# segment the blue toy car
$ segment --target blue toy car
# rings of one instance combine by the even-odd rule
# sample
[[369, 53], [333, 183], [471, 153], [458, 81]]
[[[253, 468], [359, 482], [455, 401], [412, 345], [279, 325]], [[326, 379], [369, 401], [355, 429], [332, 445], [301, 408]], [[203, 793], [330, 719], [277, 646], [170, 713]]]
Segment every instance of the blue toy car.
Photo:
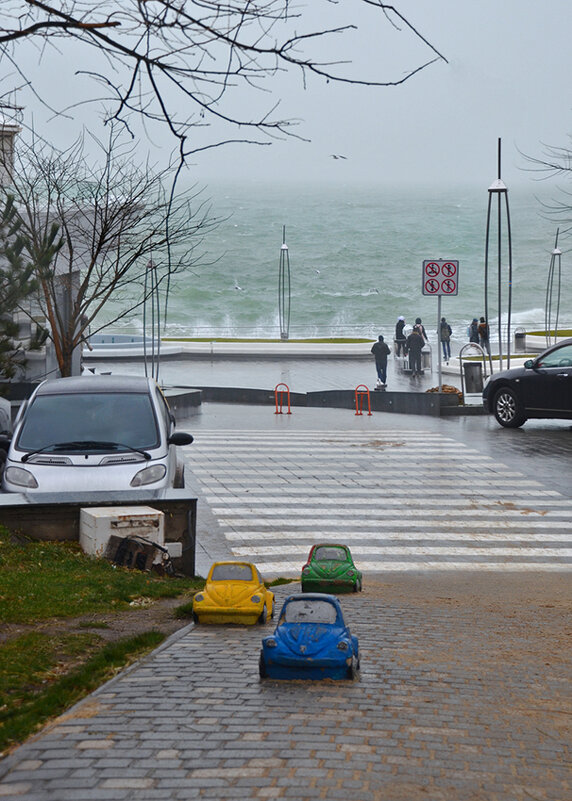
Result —
[[344, 621], [341, 605], [335, 596], [318, 593], [304, 593], [290, 596], [284, 602], [276, 629], [273, 635], [263, 638], [259, 664], [260, 676], [275, 679], [346, 679], [355, 677], [359, 668], [359, 650], [357, 637], [353, 636]]

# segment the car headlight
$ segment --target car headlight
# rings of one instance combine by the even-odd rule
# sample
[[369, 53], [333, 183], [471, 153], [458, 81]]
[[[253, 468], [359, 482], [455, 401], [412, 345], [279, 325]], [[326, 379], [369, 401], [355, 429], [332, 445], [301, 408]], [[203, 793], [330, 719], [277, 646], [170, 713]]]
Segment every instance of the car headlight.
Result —
[[202, 602], [204, 600], [204, 596], [203, 595], [199, 593], [200, 594], [195, 594], [194, 599], [194, 601], [198, 602]]
[[305, 565], [302, 569], [302, 574], [308, 574], [310, 571], [310, 569], [308, 565]]
[[269, 638], [265, 640], [265, 645], [270, 648], [272, 648], [276, 647], [277, 643], [275, 639], [273, 638]]
[[253, 595], [250, 600], [255, 604], [256, 604], [260, 603], [261, 599], [258, 595]]
[[131, 481], [130, 486], [135, 487], [139, 487], [160, 481], [166, 474], [166, 468], [164, 464], [157, 464], [145, 468], [137, 473]]
[[32, 473], [24, 468], [16, 467], [8, 467], [5, 472], [5, 478], [7, 482], [29, 489], [35, 489], [39, 486], [37, 481]]
[[345, 641], [340, 641], [339, 643], [338, 641], [337, 647], [339, 650], [346, 651], [348, 650], [348, 643]]

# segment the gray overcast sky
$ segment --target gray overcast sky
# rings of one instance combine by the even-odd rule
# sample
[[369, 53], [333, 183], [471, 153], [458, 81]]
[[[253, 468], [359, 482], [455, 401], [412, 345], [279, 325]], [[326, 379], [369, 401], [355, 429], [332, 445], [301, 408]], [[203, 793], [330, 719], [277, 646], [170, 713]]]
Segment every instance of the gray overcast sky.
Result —
[[[524, 162], [517, 150], [539, 156], [543, 143], [566, 145], [572, 126], [572, 45], [572, 3], [568, 0], [429, 0], [401, 0], [395, 5], [450, 62], [437, 62], [401, 86], [377, 89], [314, 83], [306, 90], [288, 96], [288, 104], [304, 121], [299, 130], [312, 139], [310, 144], [292, 141], [278, 143], [269, 148], [240, 149], [236, 146], [202, 155], [196, 166], [205, 181], [223, 175], [231, 179], [266, 176], [286, 179], [361, 180], [380, 182], [476, 183], [489, 185], [497, 176], [497, 138], [502, 137], [503, 177], [507, 184], [531, 180], [522, 170]], [[347, 160], [333, 160], [330, 154], [344, 154]], [[390, 77], [399, 77], [400, 62]], [[377, 46], [372, 35], [370, 55]]]
[[[398, 87], [374, 88], [339, 85], [312, 78], [304, 90], [298, 74], [272, 82], [281, 95], [280, 116], [300, 118], [298, 133], [312, 140], [308, 143], [285, 138], [269, 147], [234, 145], [198, 154], [192, 161], [191, 177], [200, 183], [262, 179], [392, 183], [470, 183], [488, 186], [496, 177], [497, 138], [503, 138], [503, 177], [507, 185], [530, 180], [518, 151], [540, 156], [543, 144], [567, 145], [572, 125], [572, 90], [570, 84], [572, 53], [572, 2], [564, 0], [394, 0], [398, 9], [450, 62], [437, 62]], [[331, 20], [315, 19], [316, 29], [341, 20], [366, 24], [360, 36], [344, 38], [342, 54], [356, 62], [356, 67], [367, 72], [370, 65], [382, 63], [387, 79], [399, 79], [404, 71], [426, 60], [428, 55], [406, 31], [394, 31], [379, 13], [373, 26], [371, 10], [355, 0], [345, 0], [331, 7]], [[74, 78], [59, 66], [57, 75], [44, 65], [41, 75], [54, 96], [59, 91], [63, 96], [59, 107], [85, 90], [87, 78]], [[45, 126], [47, 137], [61, 142], [64, 123], [67, 137], [78, 132], [73, 123], [56, 118]], [[33, 112], [36, 127], [44, 125], [46, 113], [21, 93], [27, 116]], [[93, 112], [84, 107], [74, 112], [94, 130]], [[278, 97], [260, 93], [260, 99], [269, 109]], [[82, 53], [78, 55], [77, 68], [87, 67]], [[332, 154], [343, 154], [346, 159], [332, 159]], [[155, 144], [167, 138], [154, 135]], [[74, 62], [68, 51], [66, 64]]]

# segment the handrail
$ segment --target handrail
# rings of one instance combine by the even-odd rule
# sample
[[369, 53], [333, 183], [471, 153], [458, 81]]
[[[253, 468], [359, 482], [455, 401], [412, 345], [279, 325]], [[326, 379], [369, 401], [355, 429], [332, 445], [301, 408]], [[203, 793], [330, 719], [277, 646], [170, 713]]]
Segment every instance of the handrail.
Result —
[[369, 388], [365, 385], [361, 384], [356, 387], [355, 392], [355, 400], [356, 410], [355, 415], [362, 415], [363, 399], [364, 396], [367, 396], [368, 410], [368, 416], [372, 416], [370, 398], [370, 393]]
[[[283, 398], [285, 392], [286, 392], [288, 408], [287, 414], [291, 414], [290, 395], [290, 391], [288, 386], [284, 383], [280, 383], [275, 386], [274, 392], [275, 396], [275, 414], [282, 414]], [[278, 397], [280, 394], [280, 411], [278, 408]]]

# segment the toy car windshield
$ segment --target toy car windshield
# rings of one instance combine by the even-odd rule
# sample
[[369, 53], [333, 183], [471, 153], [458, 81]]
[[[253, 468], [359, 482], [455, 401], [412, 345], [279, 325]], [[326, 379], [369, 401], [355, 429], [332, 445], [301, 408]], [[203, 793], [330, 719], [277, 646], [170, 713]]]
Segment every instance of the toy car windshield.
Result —
[[216, 566], [213, 570], [211, 578], [212, 581], [252, 581], [253, 578], [251, 566], [238, 564], [222, 564]]
[[335, 607], [329, 602], [314, 599], [310, 600], [291, 601], [287, 604], [280, 622], [291, 623], [312, 623], [335, 624], [337, 619], [337, 612]]
[[346, 561], [348, 557], [345, 548], [334, 546], [323, 546], [317, 548], [314, 552], [314, 558], [318, 560], [333, 560]]

